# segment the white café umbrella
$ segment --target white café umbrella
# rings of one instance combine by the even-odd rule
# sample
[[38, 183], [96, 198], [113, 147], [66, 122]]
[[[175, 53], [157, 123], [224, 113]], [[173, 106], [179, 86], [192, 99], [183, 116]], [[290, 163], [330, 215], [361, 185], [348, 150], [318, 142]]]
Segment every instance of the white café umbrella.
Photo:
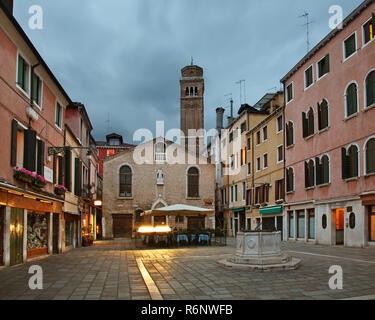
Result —
[[143, 212], [140, 216], [197, 216], [201, 215], [212, 214], [215, 212], [214, 209], [209, 209], [192, 206], [181, 204], [178, 204], [170, 206], [156, 209], [155, 209]]

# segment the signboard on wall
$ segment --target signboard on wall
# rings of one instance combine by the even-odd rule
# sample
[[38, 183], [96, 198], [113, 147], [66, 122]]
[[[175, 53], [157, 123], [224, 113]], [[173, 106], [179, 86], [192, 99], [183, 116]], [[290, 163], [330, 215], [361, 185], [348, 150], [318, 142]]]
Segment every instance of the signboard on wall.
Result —
[[45, 166], [44, 167], [44, 177], [48, 182], [53, 183], [53, 170]]

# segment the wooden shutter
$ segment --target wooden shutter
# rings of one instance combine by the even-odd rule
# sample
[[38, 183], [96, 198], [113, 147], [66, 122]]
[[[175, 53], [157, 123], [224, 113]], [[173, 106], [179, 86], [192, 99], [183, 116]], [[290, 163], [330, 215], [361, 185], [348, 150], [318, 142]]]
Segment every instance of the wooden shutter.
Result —
[[276, 181], [275, 182], [275, 200], [279, 200], [280, 198], [280, 193], [279, 186], [280, 180]]
[[316, 165], [315, 164], [316, 172], [316, 179], [317, 185], [318, 185], [322, 184], [323, 178], [323, 166], [321, 162], [320, 164], [320, 159], [318, 158], [315, 159]]
[[357, 147], [353, 148], [352, 149], [353, 154], [351, 156], [351, 166], [352, 170], [351, 175], [353, 177], [357, 177], [359, 175], [358, 168], [358, 151]]
[[322, 123], [322, 109], [321, 104], [318, 103], [318, 126], [320, 131], [323, 128]]
[[284, 199], [285, 201], [285, 180], [283, 179], [279, 180], [281, 181], [281, 194], [280, 199]]
[[44, 160], [45, 144], [43, 141], [39, 140], [38, 141], [38, 146], [37, 163], [37, 173], [43, 176], [44, 174]]
[[58, 183], [59, 185], [63, 185], [64, 183], [64, 158], [62, 157], [58, 157]]
[[55, 154], [53, 157], [53, 183], [56, 184], [57, 178], [56, 180], [57, 162], [57, 157]]
[[10, 163], [11, 161], [11, 166], [16, 166], [17, 162], [17, 141], [18, 125], [17, 121], [13, 119], [11, 123], [11, 151], [10, 149], [11, 156]]
[[20, 55], [18, 55], [18, 69], [17, 84], [23, 88], [24, 84], [23, 82], [24, 76], [24, 61]]
[[330, 72], [330, 63], [329, 54], [325, 57], [326, 73]]
[[367, 97], [367, 107], [375, 103], [375, 71], [374, 71], [370, 73], [367, 79], [366, 87]]
[[24, 130], [24, 168], [30, 171], [34, 172], [36, 168], [36, 131], [35, 131], [31, 129], [27, 129], [29, 130]]
[[69, 190], [67, 191], [71, 191], [71, 150], [66, 150], [65, 153], [65, 161], [64, 159], [65, 165], [65, 187]]
[[264, 203], [265, 189], [263, 184], [260, 188], [260, 203], [262, 204]]
[[81, 196], [82, 194], [82, 162], [83, 161], [79, 160], [79, 172], [78, 176], [79, 178], [79, 182], [78, 195]]
[[344, 148], [342, 148], [342, 179], [347, 179], [349, 176], [348, 167], [349, 169], [349, 160], [347, 155], [346, 154], [346, 149]]
[[74, 194], [78, 196], [79, 194], [80, 185], [79, 182], [79, 159], [77, 158], [75, 158], [74, 176]]
[[308, 188], [309, 186], [309, 176], [308, 163], [306, 162], [304, 163], [305, 167], [305, 187]]
[[308, 122], [307, 117], [305, 112], [302, 113], [302, 118], [303, 132], [303, 136], [304, 138], [308, 136]]

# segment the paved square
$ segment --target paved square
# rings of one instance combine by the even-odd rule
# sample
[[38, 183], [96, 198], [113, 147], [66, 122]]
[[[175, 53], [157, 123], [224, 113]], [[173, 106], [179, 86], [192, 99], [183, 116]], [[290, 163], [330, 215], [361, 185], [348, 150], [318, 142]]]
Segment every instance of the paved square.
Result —
[[[233, 240], [227, 247], [210, 247], [145, 250], [131, 250], [131, 241], [100, 242], [93, 247], [75, 249], [66, 254], [52, 256], [13, 267], [0, 269], [0, 299], [83, 300], [108, 300], [142, 300], [211, 299], [215, 300], [224, 299], [234, 300], [253, 299], [340, 299], [368, 296], [375, 300], [375, 248], [364, 249], [337, 247], [329, 247], [300, 243], [283, 243], [283, 249], [303, 261], [298, 270], [277, 272], [255, 272], [227, 269], [217, 264], [217, 260], [230, 256], [234, 250]], [[344, 273], [344, 289], [335, 291], [328, 288], [328, 281], [331, 276], [328, 272], [331, 265], [341, 265]], [[39, 265], [43, 268], [44, 286], [43, 290], [30, 290], [28, 286], [30, 276], [28, 272], [30, 265]]]

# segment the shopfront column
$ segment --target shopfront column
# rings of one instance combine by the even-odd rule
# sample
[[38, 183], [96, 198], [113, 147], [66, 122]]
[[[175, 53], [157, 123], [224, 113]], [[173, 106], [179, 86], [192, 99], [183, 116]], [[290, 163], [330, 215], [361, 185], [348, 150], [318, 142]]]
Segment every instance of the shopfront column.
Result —
[[306, 209], [304, 210], [305, 220], [305, 242], [308, 242], [308, 224], [309, 226], [308, 221], [308, 210]]
[[49, 217], [48, 222], [48, 254], [53, 254], [53, 213], [49, 213], [48, 216]]
[[294, 224], [294, 240], [297, 240], [298, 236], [298, 230], [297, 211], [295, 210], [293, 210], [293, 214], [294, 220], [293, 218]]
[[9, 266], [10, 264], [10, 228], [11, 212], [11, 208], [7, 206], [6, 208], [5, 206], [4, 228], [4, 264], [5, 266]]
[[63, 247], [63, 241], [62, 236], [64, 232], [65, 228], [64, 227], [64, 222], [63, 215], [61, 214], [59, 214], [59, 224], [58, 241], [58, 248], [59, 253], [62, 253]]
[[23, 236], [23, 262], [26, 262], [27, 260], [27, 248], [28, 230], [28, 220], [27, 222], [28, 216], [28, 210], [24, 210], [24, 216], [23, 231], [24, 229]]

